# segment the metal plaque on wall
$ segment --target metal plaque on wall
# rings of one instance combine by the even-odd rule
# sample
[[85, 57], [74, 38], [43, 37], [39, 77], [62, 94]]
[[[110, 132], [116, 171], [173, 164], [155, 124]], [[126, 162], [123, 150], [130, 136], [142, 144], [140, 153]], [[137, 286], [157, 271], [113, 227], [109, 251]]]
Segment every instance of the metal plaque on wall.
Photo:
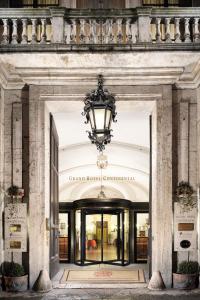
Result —
[[5, 209], [5, 250], [9, 252], [26, 252], [27, 250], [27, 204], [23, 203], [19, 203], [15, 204], [8, 204], [6, 208]]
[[197, 249], [197, 209], [195, 208], [189, 211], [183, 211], [179, 203], [175, 203], [174, 206], [174, 251], [192, 251]]

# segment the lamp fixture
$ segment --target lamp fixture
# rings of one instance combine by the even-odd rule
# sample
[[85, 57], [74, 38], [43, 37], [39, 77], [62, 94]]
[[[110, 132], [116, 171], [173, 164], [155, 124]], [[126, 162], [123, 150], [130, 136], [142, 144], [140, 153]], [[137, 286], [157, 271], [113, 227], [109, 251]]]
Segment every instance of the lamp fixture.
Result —
[[88, 136], [91, 141], [91, 143], [96, 145], [97, 149], [101, 152], [105, 149], [106, 144], [110, 143], [112, 135], [111, 134], [111, 125], [112, 121], [116, 122], [115, 118], [117, 113], [116, 112], [115, 98], [114, 95], [110, 94], [107, 89], [103, 89], [103, 76], [99, 74], [98, 79], [98, 86], [96, 90], [92, 90], [89, 94], [87, 94], [84, 100], [84, 105], [85, 103], [84, 110], [82, 115], [86, 116], [86, 124], [90, 122], [91, 128], [91, 132], [87, 130]]
[[108, 165], [108, 161], [107, 156], [102, 153], [100, 153], [97, 158], [97, 167], [100, 169], [106, 169]]

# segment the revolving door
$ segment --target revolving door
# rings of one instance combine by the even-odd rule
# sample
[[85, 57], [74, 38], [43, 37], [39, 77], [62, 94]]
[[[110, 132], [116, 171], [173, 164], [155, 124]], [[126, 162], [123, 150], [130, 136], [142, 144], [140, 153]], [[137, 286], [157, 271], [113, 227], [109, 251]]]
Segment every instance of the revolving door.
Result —
[[125, 265], [129, 264], [129, 209], [102, 209], [82, 209], [76, 210], [75, 217], [75, 262], [80, 265], [86, 265], [104, 263], [106, 264]]

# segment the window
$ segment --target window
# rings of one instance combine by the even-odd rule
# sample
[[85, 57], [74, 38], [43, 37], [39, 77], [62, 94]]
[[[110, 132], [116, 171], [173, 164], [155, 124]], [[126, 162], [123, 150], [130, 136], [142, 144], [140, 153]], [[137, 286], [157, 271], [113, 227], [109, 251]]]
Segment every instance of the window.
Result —
[[57, 6], [59, 5], [59, 0], [21, 0], [15, 1], [17, 0], [11, 0], [10, 3], [10, 7], [16, 8], [25, 7], [33, 7], [35, 8], [40, 7]]
[[107, 9], [112, 8], [121, 9], [125, 8], [125, 0], [77, 0], [77, 8], [80, 9], [89, 9], [91, 8], [96, 9], [100, 8]]
[[183, 7], [192, 6], [192, 0], [143, 0], [143, 5], [146, 6], [166, 6], [164, 7], [173, 6], [178, 6]]

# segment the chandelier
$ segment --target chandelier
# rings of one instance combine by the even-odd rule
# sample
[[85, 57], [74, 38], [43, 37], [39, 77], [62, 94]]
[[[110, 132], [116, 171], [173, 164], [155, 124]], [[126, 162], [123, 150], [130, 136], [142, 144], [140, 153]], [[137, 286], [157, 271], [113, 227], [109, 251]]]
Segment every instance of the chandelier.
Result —
[[97, 197], [99, 198], [97, 199], [106, 199], [106, 196], [104, 191], [103, 190], [103, 181], [102, 170], [107, 168], [108, 164], [108, 161], [107, 156], [102, 153], [100, 153], [97, 157], [97, 167], [100, 169], [101, 173], [101, 178], [100, 176], [101, 180], [100, 191]]
[[116, 122], [115, 118], [117, 113], [116, 112], [115, 99], [113, 95], [108, 92], [108, 90], [103, 88], [103, 76], [99, 74], [98, 79], [98, 85], [97, 89], [92, 91], [88, 94], [84, 100], [84, 105], [85, 103], [84, 110], [82, 115], [86, 116], [86, 124], [90, 122], [91, 127], [91, 131], [86, 131], [88, 132], [88, 136], [92, 144], [95, 144], [98, 150], [101, 152], [105, 149], [106, 144], [110, 143], [112, 135], [111, 134], [111, 127], [112, 121]]

